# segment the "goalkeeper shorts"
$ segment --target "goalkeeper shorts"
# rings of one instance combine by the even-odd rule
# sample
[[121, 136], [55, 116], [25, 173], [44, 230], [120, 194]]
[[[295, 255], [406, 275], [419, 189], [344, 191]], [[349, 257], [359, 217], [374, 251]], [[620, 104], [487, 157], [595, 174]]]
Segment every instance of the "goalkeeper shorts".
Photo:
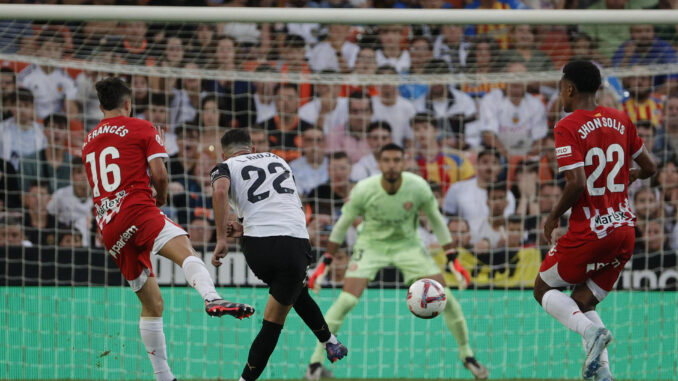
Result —
[[241, 244], [244, 255], [248, 265], [257, 277], [270, 287], [269, 292], [281, 305], [293, 305], [302, 291], [307, 285], [307, 272], [312, 258], [310, 240], [288, 236], [281, 236], [259, 237], [243, 236]]
[[103, 238], [107, 253], [111, 255], [127, 281], [134, 292], [138, 292], [143, 286], [148, 278], [154, 276], [150, 255], [158, 253], [172, 238], [183, 235], [189, 235], [181, 227], [168, 218], [157, 207], [137, 206], [131, 206], [126, 209], [122, 210], [106, 225], [102, 231]]
[[405, 282], [409, 284], [421, 278], [442, 273], [423, 245], [419, 241], [407, 242], [398, 242], [393, 244], [385, 243], [378, 245], [367, 245], [359, 240], [354, 247], [353, 252], [345, 277], [348, 278], [364, 278], [373, 280], [378, 271], [388, 266], [394, 266], [402, 272]]

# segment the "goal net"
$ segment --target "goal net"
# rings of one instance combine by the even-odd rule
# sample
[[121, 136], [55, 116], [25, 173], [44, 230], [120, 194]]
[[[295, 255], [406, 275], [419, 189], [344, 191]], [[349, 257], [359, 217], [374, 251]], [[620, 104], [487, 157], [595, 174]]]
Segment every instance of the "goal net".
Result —
[[[597, 309], [616, 340], [609, 348], [611, 370], [618, 379], [673, 379], [678, 372], [678, 306], [676, 265], [678, 194], [678, 27], [665, 23], [676, 11], [627, 11], [645, 22], [610, 23], [619, 13], [576, 12], [534, 11], [533, 17], [523, 11], [443, 10], [434, 11], [336, 10], [229, 8], [177, 8], [126, 7], [128, 18], [101, 7], [31, 7], [37, 13], [8, 18], [10, 7], [0, 6], [0, 169], [0, 379], [152, 380], [153, 372], [138, 332], [139, 303], [104, 248], [92, 217], [92, 204], [81, 152], [84, 137], [102, 118], [93, 83], [108, 76], [122, 77], [133, 89], [133, 114], [166, 130], [170, 202], [161, 210], [187, 230], [225, 299], [253, 304], [258, 311], [250, 320], [208, 319], [198, 294], [187, 285], [181, 269], [162, 257], [151, 258], [164, 298], [164, 323], [170, 367], [180, 379], [238, 379], [250, 346], [260, 327], [268, 291], [248, 268], [235, 239], [223, 266], [216, 269], [210, 263], [215, 237], [209, 172], [221, 158], [220, 136], [229, 128], [249, 128], [256, 151], [272, 151], [290, 162], [304, 207], [315, 257], [320, 257], [354, 183], [380, 172], [374, 154], [389, 141], [406, 148], [406, 169], [428, 180], [457, 244], [460, 261], [472, 276], [469, 290], [457, 291], [455, 278], [445, 268], [445, 257], [425, 216], [418, 224], [419, 235], [463, 308], [474, 353], [496, 379], [577, 379], [584, 354], [580, 339], [547, 315], [533, 299], [531, 287], [549, 248], [541, 226], [561, 195], [564, 183], [555, 159], [553, 125], [564, 116], [557, 89], [563, 65], [577, 59], [593, 60], [604, 76], [597, 103], [626, 112], [659, 165], [658, 176], [629, 186], [629, 201], [638, 218], [636, 248], [613, 291]], [[405, 303], [407, 285], [398, 269], [389, 266], [379, 271], [338, 333], [349, 349], [349, 357], [329, 367], [337, 378], [432, 379], [471, 378], [458, 359], [457, 344], [442, 318], [422, 320], [411, 315]], [[316, 339], [292, 312], [262, 378], [302, 379]], [[339, 294], [358, 233], [352, 227], [316, 300], [325, 312]], [[509, 9], [518, 3], [497, 1], [495, 7]], [[166, 21], [185, 11], [184, 21]], [[555, 235], [566, 233], [565, 218]]]

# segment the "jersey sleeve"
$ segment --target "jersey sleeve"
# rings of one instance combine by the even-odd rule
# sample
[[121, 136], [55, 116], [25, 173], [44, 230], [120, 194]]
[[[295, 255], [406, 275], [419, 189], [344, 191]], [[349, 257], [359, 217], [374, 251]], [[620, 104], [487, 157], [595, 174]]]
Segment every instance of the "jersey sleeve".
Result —
[[556, 127], [554, 135], [555, 139], [555, 143], [556, 157], [559, 169], [559, 172], [562, 172], [584, 166], [584, 161], [582, 153], [580, 151], [578, 142], [571, 132], [567, 129], [566, 125], [560, 125]]
[[160, 136], [152, 125], [149, 122], [144, 129], [145, 151], [145, 155], [148, 162], [158, 157], [165, 158], [165, 159], [169, 157], [165, 149], [164, 144]]
[[339, 244], [343, 243], [348, 229], [356, 218], [363, 213], [362, 193], [361, 189], [364, 188], [358, 183], [352, 190], [348, 202], [344, 203], [341, 216], [334, 226], [330, 235], [329, 240], [331, 242]]
[[443, 246], [452, 242], [451, 235], [441, 214], [438, 207], [438, 203], [428, 184], [424, 184], [422, 188], [422, 192], [424, 199], [421, 208], [430, 223], [439, 244]]
[[231, 178], [230, 170], [228, 166], [225, 162], [224, 162], [217, 164], [210, 172], [211, 184], [214, 184], [215, 181], [220, 178], [226, 178], [230, 180]]

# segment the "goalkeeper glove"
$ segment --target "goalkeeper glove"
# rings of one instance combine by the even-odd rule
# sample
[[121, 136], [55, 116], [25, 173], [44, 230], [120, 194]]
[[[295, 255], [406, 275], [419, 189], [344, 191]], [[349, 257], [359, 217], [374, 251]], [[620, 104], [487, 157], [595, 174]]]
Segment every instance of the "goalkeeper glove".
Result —
[[308, 287], [315, 292], [318, 293], [322, 286], [324, 280], [329, 271], [330, 267], [329, 267], [332, 262], [333, 258], [331, 254], [325, 253], [322, 258], [320, 262], [312, 274], [309, 278], [308, 283]]
[[457, 281], [459, 289], [463, 290], [467, 288], [470, 282], [470, 276], [468, 272], [460, 263], [455, 249], [450, 249], [445, 253], [447, 258], [448, 264], [448, 269], [455, 277]]

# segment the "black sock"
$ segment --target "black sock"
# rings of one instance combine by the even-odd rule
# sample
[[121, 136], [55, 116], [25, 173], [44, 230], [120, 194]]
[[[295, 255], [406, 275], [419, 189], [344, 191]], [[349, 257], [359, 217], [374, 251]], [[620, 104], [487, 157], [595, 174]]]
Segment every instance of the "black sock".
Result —
[[269, 321], [263, 320], [263, 324], [259, 333], [252, 343], [249, 354], [247, 363], [242, 373], [242, 378], [248, 381], [254, 381], [261, 375], [276, 345], [283, 326]]
[[316, 302], [312, 298], [309, 293], [307, 288], [304, 288], [298, 298], [293, 307], [297, 313], [316, 336], [320, 342], [325, 342], [330, 339], [331, 335], [326, 322], [322, 313]]

